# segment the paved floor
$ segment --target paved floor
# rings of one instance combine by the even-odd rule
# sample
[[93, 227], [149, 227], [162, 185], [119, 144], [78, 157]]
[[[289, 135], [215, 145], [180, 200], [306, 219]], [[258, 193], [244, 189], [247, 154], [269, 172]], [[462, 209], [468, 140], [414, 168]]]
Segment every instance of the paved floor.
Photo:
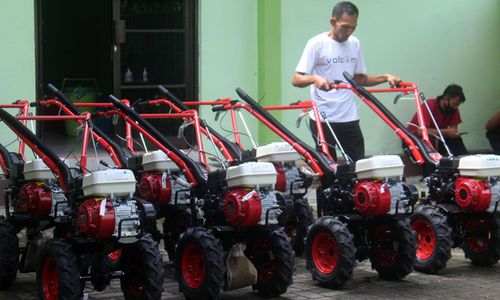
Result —
[[[380, 280], [375, 271], [371, 270], [369, 262], [365, 261], [359, 264], [354, 270], [354, 278], [341, 290], [332, 290], [320, 287], [311, 280], [310, 274], [305, 268], [305, 261], [301, 258], [297, 258], [293, 285], [288, 288], [288, 292], [277, 299], [313, 299], [317, 300], [330, 299], [448, 299], [500, 299], [500, 264], [487, 268], [481, 268], [473, 266], [465, 259], [460, 249], [454, 249], [452, 258], [447, 268], [441, 271], [439, 275], [428, 275], [415, 272], [409, 275], [403, 280], [395, 282]], [[19, 274], [16, 283], [7, 291], [0, 291], [0, 300], [21, 300], [36, 299], [35, 274]], [[167, 272], [162, 299], [184, 299], [178, 291], [177, 285], [173, 278], [173, 266], [167, 262], [165, 267]], [[86, 290], [89, 299], [122, 299], [119, 283], [116, 279], [110, 287], [99, 293], [90, 291], [90, 285]], [[220, 299], [236, 299], [240, 300], [253, 299], [260, 299], [249, 287], [238, 290], [222, 293]]]

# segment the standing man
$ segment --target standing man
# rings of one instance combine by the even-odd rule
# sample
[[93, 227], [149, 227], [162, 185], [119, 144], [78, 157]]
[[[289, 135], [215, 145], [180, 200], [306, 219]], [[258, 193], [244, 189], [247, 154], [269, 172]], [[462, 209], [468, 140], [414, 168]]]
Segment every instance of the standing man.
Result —
[[[342, 74], [345, 70], [364, 86], [371, 86], [386, 82], [393, 86], [401, 80], [391, 74], [377, 75], [366, 75], [366, 68], [362, 54], [359, 40], [352, 35], [357, 26], [358, 10], [356, 6], [349, 2], [340, 2], [335, 5], [330, 19], [331, 29], [312, 38], [308, 41], [292, 78], [292, 84], [297, 87], [304, 87], [311, 86], [311, 97], [316, 103], [320, 112], [325, 114], [327, 119], [348, 156], [354, 161], [364, 158], [365, 154], [364, 145], [364, 139], [359, 124], [359, 118], [355, 102], [353, 100], [353, 93], [348, 90], [330, 90], [330, 83], [345, 80]], [[323, 130], [329, 147], [329, 153], [336, 159], [335, 146], [335, 140], [322, 119]], [[318, 147], [315, 123], [311, 121], [313, 136]]]

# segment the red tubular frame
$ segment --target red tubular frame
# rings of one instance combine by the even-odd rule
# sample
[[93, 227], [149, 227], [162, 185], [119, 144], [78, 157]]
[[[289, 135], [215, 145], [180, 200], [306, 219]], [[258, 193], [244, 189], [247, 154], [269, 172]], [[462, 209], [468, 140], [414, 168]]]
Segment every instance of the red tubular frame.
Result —
[[[296, 143], [272, 124], [263, 117], [248, 105], [240, 103], [233, 104], [235, 105], [228, 104], [223, 107], [226, 109], [231, 109], [233, 108], [238, 109], [238, 108], [247, 110], [248, 112], [269, 128], [274, 132], [280, 137], [288, 143], [301, 155], [305, 158], [307, 163], [310, 165], [314, 172], [318, 173], [320, 176], [324, 176], [324, 172], [307, 150], [303, 148], [300, 144]], [[296, 105], [303, 109], [302, 105]]]
[[[96, 133], [92, 131], [93, 136], [97, 143], [99, 143], [109, 154], [114, 163], [120, 168], [126, 167], [122, 165], [116, 153], [109, 143]], [[60, 101], [56, 99], [50, 99], [46, 100], [39, 100], [38, 104], [47, 106], [54, 105], [60, 108], [66, 115], [71, 116], [75, 116], [75, 114]], [[78, 107], [114, 107], [112, 103], [72, 103]], [[127, 148], [134, 150], [131, 144], [133, 143], [132, 138], [130, 125], [127, 123], [126, 128]], [[121, 100], [125, 105], [129, 106], [129, 100]], [[76, 121], [80, 124], [82, 122]], [[59, 117], [64, 117], [62, 116], [56, 116]]]
[[197, 142], [197, 146], [199, 150], [199, 158], [201, 163], [209, 170], [209, 166], [206, 159], [206, 154], [204, 148], [203, 142], [201, 136], [201, 127], [197, 110], [190, 110], [179, 113], [172, 113], [164, 114], [160, 113], [152, 114], [140, 114], [140, 116], [146, 119], [166, 119], [185, 118], [191, 120], [195, 129], [195, 131]]
[[[19, 110], [20, 116], [28, 116], [29, 108], [29, 102], [26, 100], [19, 100], [12, 104], [0, 104], [0, 108], [16, 108]], [[25, 143], [22, 139], [19, 144], [18, 150], [18, 154], [20, 154], [23, 160], [25, 159], [24, 154], [25, 147]], [[22, 123], [25, 127], [27, 123], [27, 120], [23, 120]]]
[[166, 154], [174, 163], [178, 165], [181, 170], [185, 173], [186, 179], [195, 185], [199, 184], [196, 178], [188, 167], [181, 158], [172, 151], [167, 148], [157, 140], [143, 128], [137, 124], [137, 123], [123, 112], [118, 110], [111, 110], [109, 111], [102, 112], [99, 114], [106, 115], [117, 115], [123, 119], [127, 123], [131, 125], [134, 129], [138, 131], [142, 134], [156, 146]]
[[[8, 124], [6, 125], [30, 147], [55, 174], [62, 189], [66, 192], [68, 191], [67, 183], [62, 180], [63, 176], [62, 171], [56, 166], [58, 165], [47, 156], [34, 144], [30, 140]], [[78, 120], [90, 120], [90, 113], [86, 113], [79, 116], [16, 116], [15, 118], [21, 121], [34, 120]], [[84, 139], [82, 147], [81, 163], [83, 175], [86, 171], [87, 154], [86, 153], [87, 146], [88, 144], [89, 132], [88, 122], [84, 122]]]
[[[305, 112], [312, 108], [316, 121], [316, 125], [318, 129], [318, 136], [323, 153], [331, 160], [333, 160], [328, 150], [327, 144], [325, 141], [324, 133], [322, 128], [318, 110], [314, 101], [310, 100], [306, 100], [300, 101], [297, 104], [285, 106], [264, 106], [263, 108], [267, 110], [302, 110]], [[231, 98], [225, 98], [214, 101], [184, 101], [183, 103], [188, 106], [196, 106], [209, 105], [213, 106], [218, 105], [223, 105], [226, 110], [229, 110], [231, 119], [235, 142], [241, 149], [245, 149], [241, 141], [236, 120], [235, 109], [242, 108], [246, 110], [252, 109], [244, 104], [240, 107], [231, 105]], [[182, 111], [170, 101], [165, 99], [159, 99], [157, 100], [152, 100], [147, 103], [151, 104], [162, 103], [166, 104], [176, 111]]]
[[[202, 134], [203, 134], [213, 140], [216, 145], [226, 160], [230, 163], [235, 161], [234, 157], [231, 155], [225, 146], [216, 136], [212, 135], [204, 128], [200, 126], [195, 125], [196, 135], [199, 144], [201, 140], [200, 130]], [[146, 102], [149, 105], [161, 105], [159, 104], [165, 105], [171, 108], [174, 112], [178, 113], [182, 113], [184, 111], [178, 107], [172, 102], [169, 100], [161, 98], [163, 99], [150, 100]], [[212, 102], [204, 102], [200, 105], [210, 105], [208, 103], [220, 105], [229, 104], [229, 97], [228, 99], [220, 100]], [[192, 110], [196, 112], [196, 119], [198, 119], [193, 122], [199, 122], [199, 117], [196, 110]], [[188, 106], [195, 106], [190, 104], [197, 102], [183, 102], [185, 103], [189, 103]], [[145, 116], [142, 113], [141, 116]]]
[[[355, 89], [351, 85], [345, 84], [331, 84], [331, 89], [347, 89], [352, 91], [380, 117], [401, 139], [408, 147], [417, 162], [421, 165], [425, 163], [423, 156], [419, 149], [411, 139], [382, 112], [372, 103], [364, 97]], [[420, 104], [421, 100], [418, 88], [416, 84], [409, 82], [401, 82], [400, 87], [390, 88], [370, 89], [366, 90], [371, 93], [386, 93], [390, 92], [395, 93], [400, 92], [406, 95], [410, 93], [414, 93], [416, 100], [417, 117], [422, 134], [422, 140], [426, 143], [433, 149], [435, 149], [430, 140], [426, 126], [424, 126], [423, 117]], [[433, 158], [438, 162], [440, 157]]]
[[[215, 101], [187, 101], [183, 102], [185, 105], [190, 106], [200, 106], [205, 105], [205, 106], [209, 105], [211, 106], [218, 105], [222, 105], [224, 106], [230, 104], [231, 99], [229, 98], [222, 98], [224, 99], [219, 99]], [[240, 149], [244, 149], [239, 132], [238, 126], [237, 124], [235, 111], [232, 109], [228, 111], [230, 112], [231, 124], [233, 130], [233, 134], [235, 141], [234, 141], [239, 148], [240, 146]]]
[[[78, 103], [76, 102], [72, 104], [76, 106], [77, 107], [91, 107], [100, 108], [98, 107], [105, 108], [112, 108], [114, 107], [112, 103], [87, 103], [83, 102]], [[131, 153], [135, 155], [135, 150], [134, 152], [133, 144], [132, 133], [130, 124], [127, 123], [125, 126], [126, 135], [125, 140], [126, 138], [127, 147], [131, 152]], [[126, 106], [130, 107], [130, 101], [127, 99], [123, 99], [120, 101], [126, 105]]]

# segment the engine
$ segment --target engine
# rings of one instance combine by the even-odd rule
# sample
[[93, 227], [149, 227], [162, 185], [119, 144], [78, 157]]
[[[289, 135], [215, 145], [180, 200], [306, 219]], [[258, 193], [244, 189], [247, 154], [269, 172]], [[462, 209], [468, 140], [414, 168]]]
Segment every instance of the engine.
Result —
[[37, 217], [41, 217], [48, 216], [51, 210], [52, 206], [52, 194], [49, 188], [45, 188], [45, 183], [41, 182], [30, 182], [23, 185], [20, 190], [19, 197], [19, 207], [21, 212], [30, 216]]
[[227, 192], [224, 197], [224, 213], [228, 221], [233, 225], [237, 227], [249, 227], [256, 226], [259, 222], [261, 218], [262, 206], [259, 196], [257, 191], [253, 190], [250, 191], [242, 189], [234, 189]]
[[[284, 192], [288, 192], [294, 182], [301, 179], [300, 173], [294, 162], [300, 158], [299, 154], [293, 149], [291, 145], [285, 142], [275, 142], [267, 145], [258, 147], [256, 151], [256, 157], [259, 162], [270, 162], [274, 164], [277, 172], [277, 178], [275, 188], [277, 191]], [[298, 188], [294, 184], [293, 189]]]
[[407, 195], [403, 183], [399, 182], [391, 183], [379, 181], [364, 181], [356, 184], [354, 190], [354, 196], [353, 200], [357, 210], [360, 214], [366, 217], [371, 216], [380, 216], [390, 214], [409, 213], [411, 209], [410, 203], [412, 200], [411, 195]]
[[99, 239], [106, 239], [114, 237], [121, 239], [121, 242], [125, 242], [130, 239], [134, 241], [138, 234], [138, 228], [140, 223], [135, 201], [129, 200], [120, 201], [117, 199], [101, 198], [92, 198], [84, 201], [78, 209], [77, 222], [80, 232], [89, 237]]
[[156, 206], [163, 206], [169, 204], [172, 197], [172, 185], [170, 177], [169, 178], [168, 173], [164, 172], [165, 173], [145, 173], [139, 181], [138, 186], [138, 195], [143, 199], [152, 203]]
[[25, 162], [23, 173], [27, 182], [20, 189], [18, 199], [19, 199], [18, 206], [20, 211], [25, 214], [32, 217], [57, 217], [65, 214], [65, 211], [68, 206], [66, 198], [62, 190], [57, 184], [51, 171], [40, 158]]
[[460, 176], [455, 181], [455, 200], [458, 206], [467, 211], [476, 212], [487, 211], [493, 211], [497, 208], [499, 199], [499, 185], [496, 179], [500, 174], [500, 156], [496, 155], [471, 155], [469, 156], [461, 157], [459, 161], [458, 169]]
[[260, 224], [265, 224], [267, 217], [267, 222], [272, 224], [277, 223], [277, 217], [280, 212], [277, 203], [277, 199], [272, 188], [276, 182], [276, 171], [273, 164], [264, 162], [250, 162], [228, 168], [226, 178], [229, 189], [224, 196], [223, 206], [224, 208], [224, 214], [229, 223], [236, 227], [251, 227]]
[[484, 211], [488, 209], [490, 205], [492, 197], [491, 190], [487, 181], [479, 179], [458, 177], [456, 180], [455, 187], [455, 200], [458, 206], [467, 211], [476, 212]]
[[304, 186], [303, 182], [303, 178], [299, 170], [296, 166], [292, 165], [285, 164], [284, 166], [276, 165], [275, 166], [277, 174], [277, 179], [275, 187], [276, 190], [285, 193], [293, 192], [300, 189]]
[[110, 169], [98, 171], [85, 175], [82, 186], [84, 195], [86, 199], [78, 209], [77, 218], [77, 222], [80, 232], [88, 237], [100, 239], [119, 238], [119, 241], [124, 243], [136, 241], [139, 232], [140, 220], [135, 201], [131, 198], [135, 190], [135, 179], [133, 173], [129, 170]]

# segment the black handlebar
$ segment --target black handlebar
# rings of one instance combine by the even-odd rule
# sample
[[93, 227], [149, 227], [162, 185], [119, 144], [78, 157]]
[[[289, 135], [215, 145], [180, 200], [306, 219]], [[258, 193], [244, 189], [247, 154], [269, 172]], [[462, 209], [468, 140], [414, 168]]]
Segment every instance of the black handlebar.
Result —
[[28, 141], [41, 151], [47, 158], [53, 162], [55, 166], [59, 169], [61, 174], [63, 178], [59, 178], [68, 188], [71, 183], [73, 178], [69, 169], [59, 157], [53, 150], [46, 146], [46, 143], [42, 142], [39, 137], [38, 137], [12, 115], [4, 110], [0, 108], [0, 119], [4, 122], [14, 131], [15, 131], [20, 138], [25, 141]]
[[[103, 138], [113, 149], [117, 155], [117, 158], [122, 166], [127, 166], [127, 157], [131, 156], [130, 152], [119, 145], [103, 132], [99, 127], [93, 126], [92, 128], [94, 132], [99, 136]], [[80, 115], [81, 111], [58, 89], [53, 85], [50, 82], [47, 86], [48, 88], [57, 98], [60, 101], [75, 115]]]
[[343, 72], [343, 74], [346, 79], [351, 85], [354, 88], [368, 101], [375, 105], [385, 116], [389, 119], [403, 132], [414, 142], [421, 151], [420, 151], [426, 162], [434, 165], [436, 163], [434, 159], [430, 157], [429, 153], [436, 151], [414, 134], [409, 131], [383, 104], [372, 94], [369, 92], [347, 72]]
[[163, 145], [169, 150], [175, 153], [179, 157], [180, 157], [194, 175], [198, 181], [201, 186], [206, 185], [206, 179], [202, 170], [199, 165], [190, 158], [176, 147], [162, 134], [146, 120], [140, 116], [137, 112], [123, 104], [119, 99], [112, 95], [109, 95], [111, 102], [120, 110], [124, 113], [145, 130], [157, 141]]
[[[207, 125], [205, 126], [201, 126], [207, 129], [216, 137], [221, 141], [235, 159], [242, 160], [242, 152], [238, 145], [228, 140], [227, 138], [220, 134], [212, 128]], [[163, 85], [158, 85], [159, 91], [166, 96], [176, 105], [183, 110], [189, 110], [189, 107], [183, 103], [183, 102], [167, 89]]]

